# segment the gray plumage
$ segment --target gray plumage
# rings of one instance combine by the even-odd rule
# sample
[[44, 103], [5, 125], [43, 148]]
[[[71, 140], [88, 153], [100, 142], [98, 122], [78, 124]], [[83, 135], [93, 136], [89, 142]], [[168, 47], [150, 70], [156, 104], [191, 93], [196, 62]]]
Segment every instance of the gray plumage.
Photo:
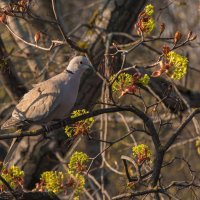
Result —
[[[83, 73], [86, 69], [90, 68], [91, 64], [87, 58], [83, 56], [77, 56], [72, 59], [69, 64], [66, 70], [59, 74], [45, 81], [35, 85], [29, 92], [25, 94], [20, 102], [16, 106], [12, 114], [11, 118], [6, 121], [2, 126], [1, 129], [9, 129], [13, 127], [23, 128], [30, 124], [46, 124], [52, 121], [56, 120], [60, 120], [66, 118], [70, 113], [76, 101], [77, 96], [81, 77]], [[14, 150], [11, 151], [12, 145], [4, 161], [5, 162], [9, 161], [11, 155], [8, 156], [9, 152], [13, 153]]]

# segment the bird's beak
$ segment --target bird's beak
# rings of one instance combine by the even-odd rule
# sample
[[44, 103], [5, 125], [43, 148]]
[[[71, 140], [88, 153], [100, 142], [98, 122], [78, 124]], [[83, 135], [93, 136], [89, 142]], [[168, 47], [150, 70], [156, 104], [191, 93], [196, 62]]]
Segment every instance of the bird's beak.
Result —
[[86, 56], [89, 62], [89, 64], [87, 64], [89, 70], [90, 68], [94, 73], [96, 71], [90, 60], [86, 54]]
[[88, 65], [89, 68], [93, 69], [93, 66], [92, 65]]

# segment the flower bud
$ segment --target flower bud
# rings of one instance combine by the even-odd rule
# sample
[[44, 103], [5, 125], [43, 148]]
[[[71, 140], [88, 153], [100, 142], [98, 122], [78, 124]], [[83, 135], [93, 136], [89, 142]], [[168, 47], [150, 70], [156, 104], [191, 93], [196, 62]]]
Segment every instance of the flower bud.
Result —
[[190, 40], [191, 37], [193, 33], [194, 32], [190, 31], [187, 36], [187, 40]]
[[174, 44], [176, 45], [179, 40], [180, 40], [182, 36], [180, 32], [178, 31], [177, 31], [174, 36]]
[[0, 17], [0, 23], [6, 24], [6, 14], [3, 13]]
[[164, 55], [168, 54], [170, 51], [170, 50], [169, 46], [165, 45], [164, 44], [162, 51]]
[[194, 41], [197, 37], [197, 35], [192, 35], [194, 36], [191, 36], [189, 40], [192, 41]]
[[160, 36], [161, 36], [165, 29], [165, 23], [162, 23], [160, 26]]
[[35, 39], [36, 44], [38, 44], [38, 42], [40, 39], [40, 32], [36, 32], [34, 36], [34, 41]]
[[123, 90], [119, 98], [120, 98], [125, 95], [128, 94], [134, 94], [136, 92], [137, 88], [134, 84], [133, 86], [129, 86], [126, 88], [124, 89], [126, 90]]
[[162, 74], [161, 71], [162, 70], [156, 70], [158, 71], [154, 71], [151, 76], [154, 77], [158, 77]]

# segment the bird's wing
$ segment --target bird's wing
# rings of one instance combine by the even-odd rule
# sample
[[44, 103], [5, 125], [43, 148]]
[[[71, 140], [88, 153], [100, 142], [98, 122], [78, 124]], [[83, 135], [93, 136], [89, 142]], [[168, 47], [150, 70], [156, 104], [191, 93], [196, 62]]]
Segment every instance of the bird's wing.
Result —
[[60, 95], [60, 90], [59, 85], [54, 83], [50, 81], [42, 83], [40, 85], [34, 88], [27, 93], [26, 93], [22, 99], [16, 107], [12, 114], [12, 117], [19, 119], [22, 121], [26, 121], [39, 122], [39, 121], [44, 119], [59, 105]]

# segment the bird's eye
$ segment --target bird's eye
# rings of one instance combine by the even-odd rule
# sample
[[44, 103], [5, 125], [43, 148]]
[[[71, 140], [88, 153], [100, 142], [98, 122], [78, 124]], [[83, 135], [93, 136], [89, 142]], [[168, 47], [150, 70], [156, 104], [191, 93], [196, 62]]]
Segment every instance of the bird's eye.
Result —
[[81, 62], [80, 60], [80, 64], [83, 64], [82, 60]]

